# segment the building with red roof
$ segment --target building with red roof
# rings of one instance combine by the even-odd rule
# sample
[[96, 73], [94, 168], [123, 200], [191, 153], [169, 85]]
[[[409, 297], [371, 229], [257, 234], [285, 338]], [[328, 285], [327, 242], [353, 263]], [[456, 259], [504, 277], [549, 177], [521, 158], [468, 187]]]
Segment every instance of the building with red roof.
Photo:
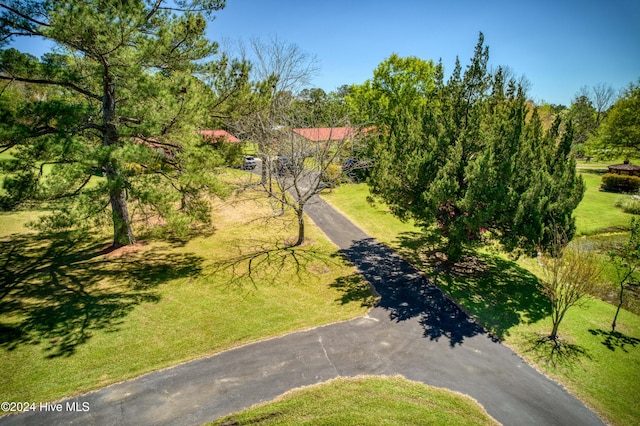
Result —
[[240, 141], [239, 139], [230, 133], [224, 130], [200, 130], [199, 133], [206, 139], [210, 140], [214, 143], [220, 142], [235, 143], [239, 143]]
[[351, 138], [355, 135], [356, 130], [350, 127], [326, 127], [322, 128], [296, 128], [292, 129], [293, 132], [305, 138], [314, 142], [335, 141], [339, 141]]

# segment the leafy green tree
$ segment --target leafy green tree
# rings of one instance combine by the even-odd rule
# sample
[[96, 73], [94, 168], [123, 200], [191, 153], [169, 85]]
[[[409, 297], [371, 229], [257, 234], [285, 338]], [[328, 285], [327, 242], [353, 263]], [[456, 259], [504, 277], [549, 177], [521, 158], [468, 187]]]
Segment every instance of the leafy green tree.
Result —
[[323, 89], [317, 88], [305, 88], [294, 98], [294, 109], [298, 110], [296, 115], [298, 115], [302, 125], [298, 127], [306, 127], [302, 123], [309, 122], [323, 122], [322, 117], [327, 107], [328, 98], [327, 94]]
[[640, 80], [637, 83], [629, 85], [625, 90], [622, 95], [608, 112], [601, 125], [598, 141], [601, 148], [610, 149], [628, 156], [632, 155], [636, 156], [640, 154]]
[[481, 34], [472, 59], [464, 72], [458, 60], [449, 80], [444, 82], [442, 65], [413, 58], [403, 59], [393, 56], [379, 66], [372, 80], [354, 88], [349, 100], [355, 115], [379, 127], [378, 136], [370, 139], [375, 163], [369, 182], [372, 193], [387, 203], [393, 212], [402, 219], [412, 219], [425, 228], [437, 225], [447, 242], [445, 250], [451, 260], [459, 259], [465, 247], [478, 243], [487, 235], [501, 242], [508, 251], [535, 253], [539, 247], [548, 247], [551, 241], [550, 226], [559, 226], [568, 236], [574, 233], [574, 221], [571, 215], [583, 195], [583, 185], [575, 170], [575, 161], [571, 153], [572, 129], [558, 120], [545, 132], [537, 112], [529, 113], [523, 88], [513, 79], [506, 81], [501, 68], [494, 73], [487, 71], [488, 52]]
[[590, 99], [584, 95], [578, 95], [573, 101], [569, 110], [568, 117], [572, 122], [574, 130], [574, 144], [585, 144], [590, 138], [594, 136], [597, 130], [596, 117], [596, 111]]
[[342, 96], [337, 92], [331, 92], [327, 94], [325, 91], [319, 88], [305, 88], [293, 99], [292, 112], [294, 115], [296, 127], [302, 128], [311, 126], [324, 127], [329, 127], [338, 119], [343, 119], [347, 112]]
[[[212, 93], [193, 73], [206, 71], [207, 62], [216, 51], [216, 45], [205, 38], [206, 16], [224, 7], [225, 0], [133, 0], [124, 2], [113, 0], [31, 1], [11, 0], [0, 3], [3, 43], [20, 36], [48, 39], [55, 44], [56, 50], [39, 59], [11, 48], [0, 51], [0, 79], [6, 82], [0, 105], [5, 120], [0, 125], [2, 151], [9, 150], [15, 159], [7, 165], [5, 206], [16, 206], [28, 200], [44, 202], [57, 212], [43, 221], [43, 226], [68, 227], [87, 222], [87, 218], [101, 219], [110, 209], [114, 247], [134, 243], [130, 206], [142, 215], [157, 215], [178, 229], [185, 229], [192, 220], [208, 220], [206, 199], [201, 195], [221, 189], [214, 178], [203, 171], [218, 160], [204, 144], [195, 131], [206, 118], [203, 113], [203, 94]], [[104, 175], [103, 179], [93, 178], [95, 174]]]
[[374, 79], [365, 81], [362, 85], [352, 86], [345, 98], [349, 109], [349, 113], [353, 122], [365, 125], [374, 124], [388, 125], [403, 108], [415, 109], [425, 104], [429, 96], [434, 90], [436, 72], [441, 72], [441, 66], [436, 67], [432, 61], [426, 61], [416, 57], [409, 57], [403, 58], [396, 54], [392, 54], [389, 58], [382, 62], [374, 72]]

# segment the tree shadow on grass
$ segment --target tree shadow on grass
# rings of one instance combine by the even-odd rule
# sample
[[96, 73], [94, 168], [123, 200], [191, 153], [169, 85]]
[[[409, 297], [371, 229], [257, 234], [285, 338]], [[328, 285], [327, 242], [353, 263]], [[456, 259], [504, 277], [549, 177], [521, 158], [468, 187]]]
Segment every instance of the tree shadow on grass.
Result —
[[438, 234], [429, 230], [425, 230], [424, 232], [401, 232], [396, 238], [395, 242], [398, 247], [397, 252], [415, 266], [422, 266], [425, 262], [425, 254], [435, 253], [442, 244], [443, 238]]
[[[330, 252], [316, 248], [313, 241], [309, 240], [300, 246], [291, 246], [285, 241], [261, 240], [256, 238], [237, 242], [234, 246], [229, 248], [228, 254], [235, 253], [215, 262], [212, 271], [218, 282], [224, 282], [226, 286], [243, 287], [250, 283], [255, 288], [261, 284], [272, 285], [282, 281], [285, 277], [302, 281], [314, 276], [331, 273], [334, 268], [341, 268], [350, 264], [340, 253]], [[359, 273], [354, 273], [336, 278], [329, 286], [340, 291], [342, 296], [335, 300], [343, 305], [359, 301], [362, 307], [373, 307], [377, 297]]]
[[507, 336], [509, 328], [521, 323], [533, 323], [550, 315], [551, 307], [549, 300], [539, 290], [537, 277], [514, 262], [492, 254], [481, 253], [465, 256], [460, 262], [454, 263], [449, 262], [437, 250], [437, 239], [428, 235], [422, 236], [418, 233], [404, 233], [399, 236], [398, 242], [403, 248], [400, 252], [414, 264], [423, 269], [432, 280], [467, 311], [483, 324], [486, 329], [497, 338], [502, 339]]
[[362, 275], [355, 273], [347, 276], [337, 278], [330, 286], [337, 289], [342, 292], [342, 296], [338, 300], [342, 305], [360, 301], [360, 307], [373, 307], [379, 299], [372, 291], [371, 287], [364, 281]]
[[451, 347], [462, 344], [465, 338], [485, 333], [484, 329], [450, 300], [419, 271], [390, 249], [372, 239], [365, 239], [356, 242], [348, 249], [341, 251], [360, 271], [366, 280], [374, 286], [380, 297], [376, 306], [388, 311], [390, 320], [399, 322], [417, 318], [424, 331], [423, 336], [437, 341], [442, 337], [448, 338]]
[[605, 166], [602, 167], [598, 168], [580, 168], [579, 171], [580, 173], [593, 174], [601, 176], [607, 173], [609, 169]]
[[601, 343], [609, 349], [609, 350], [614, 351], [618, 348], [625, 352], [629, 351], [625, 348], [628, 346], [632, 346], [634, 348], [640, 344], [640, 339], [634, 337], [628, 336], [622, 333], [615, 331], [613, 332], [600, 329], [589, 329], [588, 331], [593, 335], [603, 337], [604, 339]]
[[554, 340], [546, 336], [535, 334], [529, 340], [530, 349], [526, 352], [532, 353], [536, 358], [538, 362], [542, 362], [555, 368], [572, 368], [581, 362], [585, 358], [592, 359], [588, 352], [584, 347], [566, 341], [559, 337]]
[[87, 342], [96, 330], [116, 331], [126, 316], [137, 304], [157, 302], [161, 299], [156, 287], [164, 283], [177, 278], [197, 276], [200, 272], [202, 259], [193, 255], [171, 253], [155, 248], [120, 255], [105, 246], [104, 242], [76, 234], [63, 233], [54, 235], [15, 235], [9, 240], [0, 240], [0, 346], [10, 351], [24, 344], [41, 345], [48, 358], [71, 356], [79, 345]]
[[271, 285], [281, 281], [288, 274], [303, 279], [312, 275], [325, 273], [331, 266], [336, 264], [336, 260], [323, 251], [316, 248], [311, 240], [307, 240], [303, 245], [293, 246], [287, 241], [266, 240], [255, 238], [242, 240], [229, 247], [226, 258], [215, 260], [212, 270], [212, 275], [224, 278], [226, 285], [240, 287], [245, 286], [248, 282], [255, 288], [260, 283]]

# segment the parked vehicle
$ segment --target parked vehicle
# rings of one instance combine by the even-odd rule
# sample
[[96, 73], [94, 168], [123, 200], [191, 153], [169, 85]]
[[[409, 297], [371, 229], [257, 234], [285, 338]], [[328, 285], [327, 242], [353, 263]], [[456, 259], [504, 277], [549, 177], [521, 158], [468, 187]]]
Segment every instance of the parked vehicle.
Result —
[[283, 156], [279, 156], [275, 163], [275, 171], [279, 176], [283, 176], [287, 174], [290, 174], [294, 172], [294, 163], [287, 157]]
[[256, 168], [257, 162], [255, 158], [251, 156], [245, 156], [244, 161], [241, 167], [244, 170], [252, 170]]

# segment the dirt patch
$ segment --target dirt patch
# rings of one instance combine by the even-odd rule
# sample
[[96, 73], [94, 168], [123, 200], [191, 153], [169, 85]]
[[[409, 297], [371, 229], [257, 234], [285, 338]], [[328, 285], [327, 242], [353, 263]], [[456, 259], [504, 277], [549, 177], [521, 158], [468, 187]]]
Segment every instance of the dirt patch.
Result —
[[315, 274], [322, 275], [331, 273], [331, 268], [325, 264], [313, 263], [315, 264], [308, 265], [307, 268], [308, 271]]
[[134, 244], [128, 245], [113, 249], [110, 250], [110, 246], [107, 246], [103, 249], [108, 252], [105, 254], [105, 258], [109, 259], [113, 259], [121, 257], [128, 254], [140, 252], [147, 246], [147, 242], [137, 242]]

